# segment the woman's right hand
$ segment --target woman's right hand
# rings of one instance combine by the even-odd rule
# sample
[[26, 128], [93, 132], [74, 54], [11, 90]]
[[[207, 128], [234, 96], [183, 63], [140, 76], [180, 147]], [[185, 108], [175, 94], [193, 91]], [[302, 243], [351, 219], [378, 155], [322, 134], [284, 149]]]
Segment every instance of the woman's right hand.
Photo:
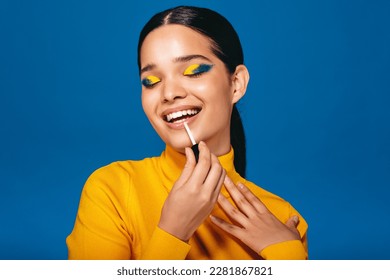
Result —
[[184, 168], [179, 178], [175, 183], [166, 200], [163, 207], [159, 224], [159, 228], [184, 241], [187, 242], [197, 229], [210, 214], [215, 205], [226, 174], [217, 157], [211, 153], [207, 146], [204, 142], [199, 142], [199, 149], [200, 153], [198, 162], [197, 164], [193, 153], [190, 148], [186, 148], [185, 152], [187, 160]]

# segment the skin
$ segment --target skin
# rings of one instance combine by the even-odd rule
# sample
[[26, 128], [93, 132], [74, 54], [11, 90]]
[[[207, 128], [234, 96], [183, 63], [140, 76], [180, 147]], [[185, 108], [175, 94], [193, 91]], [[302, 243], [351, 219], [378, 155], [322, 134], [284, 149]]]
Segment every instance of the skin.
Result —
[[284, 224], [277, 219], [267, 208], [246, 186], [241, 183], [235, 185], [226, 175], [224, 183], [236, 206], [235, 208], [223, 195], [219, 195], [218, 202], [221, 207], [231, 220], [235, 221], [235, 224], [231, 224], [223, 220], [213, 216], [210, 217], [213, 223], [219, 227], [242, 241], [256, 252], [260, 253], [265, 248], [270, 245], [291, 240], [300, 240], [300, 235], [296, 227], [299, 221], [297, 216], [292, 217]]
[[[178, 25], [166, 25], [156, 29], [147, 35], [143, 43], [140, 54], [141, 68], [141, 80], [149, 76], [158, 77], [161, 81], [152, 88], [142, 87], [142, 103], [144, 111], [150, 122], [163, 141], [184, 154], [184, 148], [192, 145], [183, 126], [173, 127], [169, 126], [162, 116], [167, 112], [178, 110], [182, 108], [201, 108], [201, 112], [192, 120], [188, 122], [190, 128], [197, 142], [204, 141], [212, 152], [218, 156], [230, 152], [230, 118], [233, 105], [244, 95], [246, 87], [245, 80], [238, 76], [249, 76], [245, 66], [240, 66], [234, 75], [228, 74], [224, 63], [211, 52], [209, 40], [204, 36], [186, 27]], [[212, 64], [212, 69], [208, 72], [196, 77], [184, 75], [185, 70], [192, 65], [201, 63]], [[176, 61], [180, 58], [184, 58], [195, 55], [202, 56], [188, 61]]]
[[[159, 224], [160, 228], [184, 241], [188, 241], [197, 229], [209, 216], [216, 202], [238, 226], [211, 216], [212, 223], [239, 239], [257, 252], [272, 244], [289, 240], [300, 239], [296, 226], [298, 221], [293, 217], [285, 224], [281, 223], [272, 213], [267, 210], [264, 204], [243, 185], [235, 185], [227, 176], [217, 157], [230, 152], [230, 121], [233, 105], [245, 94], [249, 78], [248, 69], [243, 65], [239, 65], [233, 74], [228, 72], [223, 62], [213, 54], [209, 39], [189, 28], [179, 25], [170, 24], [157, 28], [147, 35], [140, 50], [142, 93], [142, 105], [145, 113], [153, 127], [166, 144], [186, 155], [187, 161], [179, 178], [175, 183], [164, 204]], [[199, 160], [197, 164], [194, 155], [189, 147], [191, 143], [182, 123], [170, 123], [166, 121], [166, 114], [185, 109], [196, 109], [201, 111], [187, 121], [196, 140], [199, 144]], [[198, 75], [188, 75], [200, 64], [210, 65], [209, 70]], [[224, 183], [236, 205], [233, 205], [219, 193]]]

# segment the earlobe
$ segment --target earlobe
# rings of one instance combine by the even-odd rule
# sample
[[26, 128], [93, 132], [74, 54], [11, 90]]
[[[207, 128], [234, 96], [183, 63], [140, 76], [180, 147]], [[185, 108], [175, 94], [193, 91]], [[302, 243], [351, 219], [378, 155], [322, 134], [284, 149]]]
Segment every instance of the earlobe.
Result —
[[232, 102], [233, 104], [238, 102], [245, 94], [250, 77], [249, 72], [246, 66], [242, 64], [237, 66], [234, 74], [233, 75], [233, 89]]

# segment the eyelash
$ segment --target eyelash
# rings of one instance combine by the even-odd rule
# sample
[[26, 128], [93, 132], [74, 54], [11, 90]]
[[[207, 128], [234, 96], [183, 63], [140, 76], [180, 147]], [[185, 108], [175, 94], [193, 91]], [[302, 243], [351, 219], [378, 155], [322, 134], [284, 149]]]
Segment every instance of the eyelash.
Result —
[[152, 81], [150, 79], [146, 78], [142, 80], [141, 83], [144, 87], [150, 89], [152, 88], [160, 82], [160, 80], [151, 84], [148, 84]]
[[214, 65], [206, 64], [201, 64], [196, 68], [191, 71], [196, 73], [189, 74], [185, 74], [185, 76], [191, 77], [195, 78], [200, 76], [205, 73], [209, 72], [213, 66]]
[[149, 89], [154, 87], [157, 83], [151, 84], [146, 84], [146, 82], [144, 83], [143, 81], [142, 84], [144, 87]]
[[198, 72], [200, 73], [196, 73], [187, 75], [186, 76], [194, 78], [198, 77], [205, 73], [206, 72]]

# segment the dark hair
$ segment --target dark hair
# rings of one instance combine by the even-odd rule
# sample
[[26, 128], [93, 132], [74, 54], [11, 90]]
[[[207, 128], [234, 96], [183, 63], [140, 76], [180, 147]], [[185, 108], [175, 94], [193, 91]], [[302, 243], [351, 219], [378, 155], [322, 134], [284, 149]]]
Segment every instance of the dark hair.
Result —
[[[140, 34], [138, 45], [138, 65], [140, 70], [140, 51], [144, 40], [149, 33], [160, 26], [170, 24], [179, 24], [192, 29], [204, 35], [210, 39], [212, 51], [225, 65], [230, 74], [234, 73], [237, 66], [244, 63], [242, 47], [238, 35], [228, 20], [216, 12], [209, 9], [189, 6], [179, 6], [174, 8], [163, 11], [153, 16], [145, 25]], [[234, 164], [237, 171], [241, 176], [245, 177], [246, 169], [246, 153], [245, 136], [240, 114], [234, 104], [231, 119], [231, 125], [230, 130], [231, 144], [235, 153]]]

